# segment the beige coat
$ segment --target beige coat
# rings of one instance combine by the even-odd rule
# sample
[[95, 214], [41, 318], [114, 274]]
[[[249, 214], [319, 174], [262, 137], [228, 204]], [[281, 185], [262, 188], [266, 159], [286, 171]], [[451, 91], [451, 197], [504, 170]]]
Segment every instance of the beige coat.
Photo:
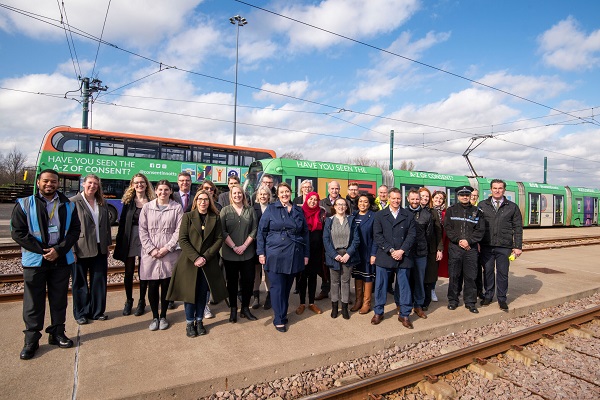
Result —
[[[173, 268], [181, 252], [178, 246], [179, 229], [181, 222], [183, 213], [181, 205], [172, 200], [164, 210], [160, 210], [156, 199], [145, 204], [141, 211], [139, 221], [139, 233], [142, 249], [140, 268], [140, 280], [154, 280], [163, 279], [171, 277]], [[160, 249], [165, 248], [170, 251], [162, 258], [155, 258], [150, 255], [154, 249]]]

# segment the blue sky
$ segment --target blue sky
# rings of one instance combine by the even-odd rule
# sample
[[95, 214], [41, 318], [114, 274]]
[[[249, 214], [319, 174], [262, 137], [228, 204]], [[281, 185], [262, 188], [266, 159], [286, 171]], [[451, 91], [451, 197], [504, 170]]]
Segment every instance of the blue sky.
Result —
[[[417, 169], [456, 174], [469, 174], [463, 154], [474, 136], [493, 135], [471, 153], [471, 160], [480, 175], [538, 182], [543, 179], [543, 157], [549, 157], [549, 183], [600, 188], [600, 100], [598, 96], [600, 77], [600, 3], [587, 1], [469, 1], [361, 0], [286, 1], [181, 0], [173, 2], [153, 0], [110, 1], [63, 0], [70, 25], [115, 46], [73, 35], [77, 61], [72, 60], [64, 30], [44, 22], [60, 23], [61, 13], [55, 0], [0, 0], [0, 121], [0, 153], [16, 147], [28, 154], [33, 165], [44, 132], [56, 125], [82, 126], [77, 75], [98, 77], [110, 89], [95, 100], [91, 121], [92, 128], [231, 144], [233, 131], [236, 30], [228, 18], [240, 13], [249, 23], [240, 29], [237, 122], [237, 144], [275, 149], [279, 155], [289, 151], [301, 152], [306, 159], [339, 162], [365, 158], [388, 164], [390, 129], [395, 130], [395, 166], [403, 160], [414, 161]], [[159, 70], [159, 64], [178, 67]]]

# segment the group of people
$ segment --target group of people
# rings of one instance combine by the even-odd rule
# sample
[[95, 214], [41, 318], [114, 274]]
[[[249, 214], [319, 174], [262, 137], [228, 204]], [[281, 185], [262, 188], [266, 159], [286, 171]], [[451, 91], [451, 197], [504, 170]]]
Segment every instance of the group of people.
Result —
[[[372, 325], [381, 323], [389, 289], [395, 278], [394, 297], [401, 325], [412, 329], [410, 313], [425, 319], [430, 302], [435, 299], [435, 284], [439, 275], [449, 275], [448, 309], [456, 309], [462, 289], [465, 306], [472, 312], [477, 312], [477, 268], [483, 264], [485, 286], [481, 305], [489, 305], [495, 293], [501, 309], [506, 309], [509, 256], [521, 254], [522, 230], [519, 208], [504, 196], [505, 184], [498, 180], [491, 181], [492, 196], [475, 206], [469, 202], [472, 187], [457, 188], [458, 203], [446, 209], [446, 192], [431, 192], [426, 188], [408, 191], [406, 208], [401, 208], [402, 194], [399, 188], [379, 187], [377, 197], [359, 191], [359, 183], [349, 182], [347, 197], [341, 197], [339, 181], [328, 182], [328, 196], [321, 200], [309, 179], [301, 182], [298, 196], [294, 198], [289, 184], [282, 182], [275, 188], [273, 176], [264, 173], [259, 189], [251, 195], [245, 192], [236, 176], [229, 177], [229, 191], [217, 196], [217, 187], [209, 180], [203, 181], [195, 194], [191, 193], [191, 175], [184, 171], [178, 175], [178, 190], [174, 191], [169, 180], [159, 180], [154, 187], [142, 173], [135, 174], [125, 192], [113, 257], [125, 264], [125, 301], [123, 315], [144, 315], [146, 293], [153, 317], [149, 329], [153, 331], [168, 329], [167, 311], [178, 301], [184, 302], [187, 337], [207, 334], [203, 319], [213, 317], [208, 304], [226, 300], [230, 309], [229, 322], [236, 323], [239, 318], [257, 320], [251, 310], [260, 307], [260, 288], [263, 272], [267, 288], [264, 309], [273, 309], [273, 325], [277, 331], [287, 332], [289, 299], [295, 281], [300, 303], [295, 312], [299, 315], [307, 309], [317, 314], [323, 313], [314, 301], [331, 297], [331, 317], [349, 319], [350, 312], [369, 313], [374, 299]], [[58, 191], [58, 173], [44, 169], [37, 178], [38, 193], [18, 201], [11, 218], [12, 237], [22, 248], [25, 291], [23, 305], [25, 343], [20, 355], [21, 359], [31, 359], [38, 348], [44, 321], [46, 286], [50, 308], [51, 324], [47, 328], [49, 344], [67, 348], [74, 344], [65, 334], [68, 282], [72, 275], [74, 318], [79, 325], [91, 320], [105, 321], [108, 257], [111, 238], [107, 206], [104, 202], [100, 178], [92, 174], [83, 178], [83, 191], [69, 200]], [[139, 265], [140, 297], [134, 311], [133, 283], [136, 261]], [[354, 305], [350, 309], [351, 277], [355, 283]], [[317, 296], [317, 276], [321, 277], [321, 290]]]

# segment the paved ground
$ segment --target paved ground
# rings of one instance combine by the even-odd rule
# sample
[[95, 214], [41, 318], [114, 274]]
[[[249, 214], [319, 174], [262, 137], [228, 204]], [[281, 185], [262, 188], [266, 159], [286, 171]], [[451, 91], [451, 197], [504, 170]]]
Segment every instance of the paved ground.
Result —
[[[593, 294], [600, 289], [600, 268], [597, 261], [600, 245], [568, 249], [527, 252], [511, 266], [508, 314], [501, 312], [494, 303], [475, 316], [462, 307], [453, 312], [446, 309], [447, 280], [441, 280], [437, 290], [440, 301], [431, 306], [428, 319], [415, 321], [413, 331], [403, 329], [394, 317], [393, 299], [389, 296], [384, 321], [378, 326], [370, 326], [371, 315], [352, 314], [350, 321], [329, 318], [330, 304], [326, 299], [317, 303], [326, 311], [321, 316], [306, 312], [300, 317], [293, 313], [298, 303], [297, 296], [292, 296], [290, 307], [290, 330], [283, 335], [272, 327], [272, 312], [260, 309], [255, 312], [259, 320], [254, 322], [243, 320], [234, 325], [227, 322], [228, 310], [224, 304], [213, 306], [217, 318], [207, 321], [208, 335], [192, 339], [185, 337], [185, 324], [182, 304], [167, 315], [173, 326], [167, 331], [149, 332], [150, 315], [123, 317], [121, 313], [124, 297], [122, 293], [109, 293], [107, 310], [110, 320], [78, 327], [69, 314], [66, 333], [80, 343], [76, 348], [64, 350], [49, 346], [44, 335], [41, 347], [33, 360], [22, 361], [17, 358], [23, 342], [21, 303], [0, 304], [0, 312], [3, 322], [0, 327], [3, 343], [0, 349], [0, 387], [4, 398], [108, 399], [119, 398], [190, 398], [290, 375], [306, 370], [373, 353], [388, 347], [419, 341], [529, 313], [535, 310]], [[557, 270], [562, 274], [545, 274], [529, 269], [542, 267]]]

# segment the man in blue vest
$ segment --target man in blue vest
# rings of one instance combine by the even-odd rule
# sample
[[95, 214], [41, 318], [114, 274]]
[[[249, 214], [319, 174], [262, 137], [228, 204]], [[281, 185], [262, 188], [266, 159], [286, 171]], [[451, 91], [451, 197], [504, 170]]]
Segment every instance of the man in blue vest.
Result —
[[18, 200], [11, 217], [11, 235], [13, 240], [21, 246], [24, 284], [23, 311], [23, 318], [25, 325], [25, 343], [19, 357], [24, 360], [32, 358], [39, 347], [39, 341], [44, 324], [47, 289], [51, 323], [46, 329], [49, 344], [65, 348], [73, 347], [73, 341], [65, 335], [65, 326], [68, 288], [71, 266], [75, 261], [72, 248], [77, 241], [81, 230], [79, 218], [74, 206], [62, 193], [57, 192], [59, 177], [56, 171], [48, 169], [41, 172], [37, 180], [38, 193]]

